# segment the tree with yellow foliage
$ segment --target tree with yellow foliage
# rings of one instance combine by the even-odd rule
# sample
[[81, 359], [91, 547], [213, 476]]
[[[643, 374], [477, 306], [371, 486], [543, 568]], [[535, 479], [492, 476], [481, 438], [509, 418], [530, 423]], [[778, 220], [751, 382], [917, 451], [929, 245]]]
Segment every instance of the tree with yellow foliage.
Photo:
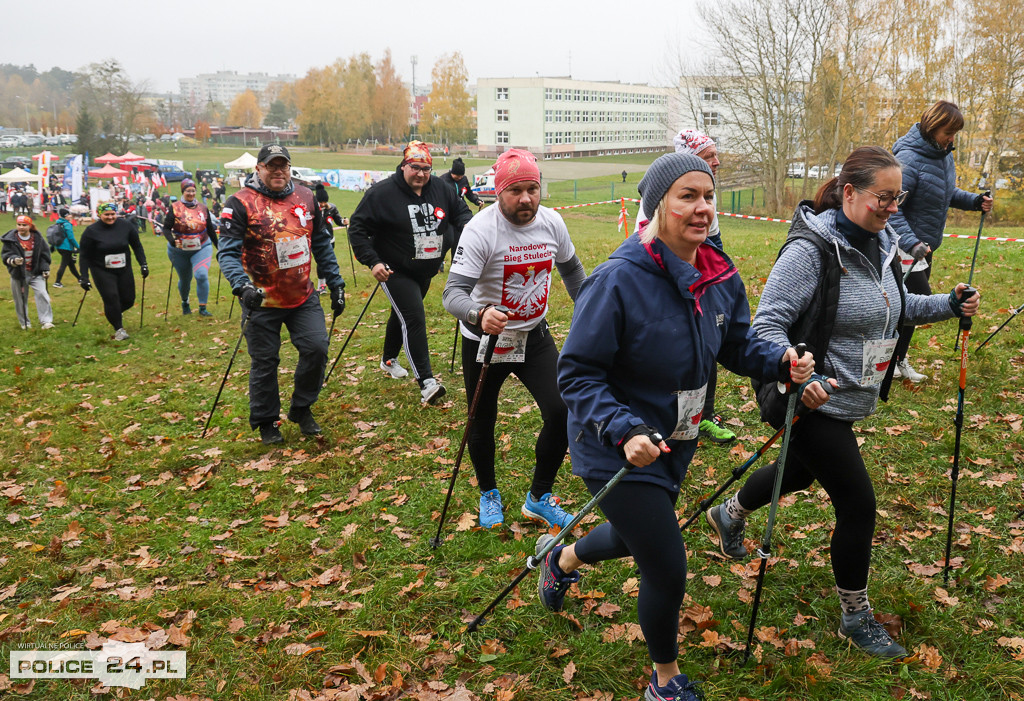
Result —
[[228, 118], [228, 123], [233, 126], [238, 126], [250, 128], [258, 128], [262, 123], [262, 112], [260, 108], [258, 98], [252, 90], [247, 90], [235, 98], [231, 106]]
[[472, 104], [467, 88], [468, 75], [461, 52], [440, 56], [432, 69], [432, 89], [423, 108], [421, 127], [423, 133], [431, 136], [435, 142], [468, 141], [473, 135]]

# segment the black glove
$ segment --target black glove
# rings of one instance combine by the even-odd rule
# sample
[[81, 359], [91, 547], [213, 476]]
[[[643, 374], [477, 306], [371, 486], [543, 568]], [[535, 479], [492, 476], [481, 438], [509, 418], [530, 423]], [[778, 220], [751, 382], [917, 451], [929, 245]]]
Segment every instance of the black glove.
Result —
[[82, 278], [79, 282], [81, 288], [87, 292], [91, 289], [92, 286], [90, 281], [86, 278]]
[[333, 314], [337, 316], [343, 313], [346, 305], [345, 298], [345, 291], [344, 286], [332, 287], [330, 291], [331, 306]]
[[249, 282], [243, 286], [234, 290], [233, 293], [240, 298], [240, 304], [249, 310], [254, 311], [262, 306], [264, 295], [262, 290], [258, 289]]
[[957, 294], [956, 288], [954, 287], [949, 296], [949, 303], [952, 310], [956, 317], [962, 317], [962, 302], [970, 299], [975, 294], [975, 290], [973, 288], [969, 287], [963, 291], [963, 298], [961, 299]]
[[921, 261], [926, 257], [928, 250], [927, 244], [919, 241], [909, 252], [915, 261]]
[[144, 279], [148, 277], [149, 273], [149, 270], [148, 265], [144, 264], [140, 264], [140, 269], [141, 275]]
[[638, 435], [646, 435], [656, 445], [664, 439], [656, 429], [646, 424], [641, 424], [635, 426], [627, 432], [618, 445], [617, 448], [620, 457], [625, 458], [625, 446], [632, 438]]

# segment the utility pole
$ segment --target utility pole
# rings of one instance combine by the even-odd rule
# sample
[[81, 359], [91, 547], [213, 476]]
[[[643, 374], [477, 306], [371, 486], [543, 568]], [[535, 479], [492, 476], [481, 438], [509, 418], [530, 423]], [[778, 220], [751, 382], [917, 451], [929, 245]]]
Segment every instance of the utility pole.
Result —
[[412, 77], [412, 88], [413, 110], [414, 120], [411, 138], [418, 138], [418, 128], [419, 114], [417, 104], [415, 72], [418, 59], [416, 55], [411, 55]]

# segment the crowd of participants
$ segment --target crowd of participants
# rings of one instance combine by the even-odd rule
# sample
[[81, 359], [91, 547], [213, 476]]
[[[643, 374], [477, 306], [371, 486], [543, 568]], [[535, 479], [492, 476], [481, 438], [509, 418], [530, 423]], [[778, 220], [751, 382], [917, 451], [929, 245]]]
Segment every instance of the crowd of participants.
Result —
[[[450, 249], [453, 255], [442, 297], [445, 310], [458, 320], [465, 396], [476, 407], [466, 440], [480, 492], [479, 526], [499, 528], [506, 517], [494, 447], [498, 400], [505, 380], [514, 374], [534, 398], [541, 414], [531, 485], [522, 498], [521, 514], [548, 529], [566, 527], [571, 520], [554, 488], [567, 451], [574, 472], [594, 495], [627, 463], [633, 467], [600, 503], [604, 521], [578, 540], [551, 548], [540, 564], [539, 599], [544, 608], [558, 612], [582, 570], [608, 559], [633, 557], [641, 574], [636, 612], [654, 670], [645, 693], [647, 701], [699, 699], [699, 683], [680, 671], [677, 630], [687, 579], [687, 553], [676, 515], [679, 493], [700, 438], [719, 444], [736, 439], [713, 407], [718, 365], [754, 380], [763, 419], [778, 429], [784, 422], [783, 383], [796, 390], [805, 413], [794, 427], [781, 483], [783, 495], [818, 484], [829, 496], [836, 518], [830, 551], [838, 608], [837, 633], [870, 656], [903, 659], [908, 651], [877, 622], [867, 594], [876, 508], [873, 486], [854, 434], [854, 424], [874, 413], [895, 378], [923, 381], [906, 359], [914, 325], [974, 315], [981, 295], [964, 284], [933, 294], [928, 283], [948, 207], [990, 212], [993, 199], [956, 188], [952, 148], [964, 117], [952, 103], [938, 102], [889, 150], [876, 146], [857, 147], [810, 201], [801, 202], [752, 320], [741, 272], [726, 253], [716, 214], [717, 150], [713, 140], [692, 128], [678, 134], [674, 152], [656, 159], [638, 184], [642, 207], [636, 231], [588, 276], [561, 216], [541, 203], [541, 167], [531, 152], [510, 148], [494, 163], [496, 203], [474, 216], [463, 198], [481, 206], [469, 190], [461, 160], [439, 178], [426, 144], [409, 142], [393, 175], [369, 188], [349, 220], [343, 219], [321, 188], [316, 193], [292, 181], [287, 147], [266, 145], [244, 187], [210, 211], [189, 179], [181, 183], [181, 198], [147, 206], [143, 219], [158, 223], [178, 279], [183, 314], [191, 313], [190, 288], [194, 279], [200, 315], [206, 315], [212, 252], [243, 311], [240, 322], [249, 352], [249, 423], [266, 446], [283, 443], [278, 365], [282, 325], [299, 353], [286, 417], [308, 436], [322, 433], [312, 410], [323, 385], [329, 341], [321, 295], [337, 318], [346, 308], [345, 285], [334, 250], [333, 224], [346, 227], [354, 256], [368, 268], [391, 305], [380, 355], [380, 370], [398, 381], [413, 373], [423, 406], [437, 405], [447, 392], [431, 368], [424, 300]], [[133, 255], [143, 279], [149, 274], [146, 255], [126, 202], [100, 204], [98, 218], [76, 241], [66, 209], [59, 210], [57, 287], [67, 269], [87, 292], [95, 284], [116, 340], [128, 339], [122, 316], [135, 302]], [[29, 328], [28, 293], [33, 291], [41, 328], [54, 328], [46, 286], [51, 263], [50, 245], [26, 214], [1, 238], [20, 325]], [[779, 465], [775, 461], [753, 472], [741, 489], [704, 514], [724, 557], [739, 560], [750, 556], [744, 529], [749, 514], [770, 503]], [[556, 268], [574, 305], [573, 324], [560, 352], [546, 324], [550, 287]], [[537, 541], [538, 554], [552, 541], [547, 532]]]

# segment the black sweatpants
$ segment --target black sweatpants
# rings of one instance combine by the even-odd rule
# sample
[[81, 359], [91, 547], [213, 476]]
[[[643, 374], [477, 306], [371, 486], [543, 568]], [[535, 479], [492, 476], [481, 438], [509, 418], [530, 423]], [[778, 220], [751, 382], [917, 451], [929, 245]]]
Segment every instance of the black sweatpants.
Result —
[[[467, 445], [481, 492], [497, 488], [495, 473], [495, 431], [498, 399], [501, 387], [510, 374], [515, 374], [534, 398], [540, 410], [543, 424], [535, 445], [535, 467], [530, 491], [535, 500], [552, 491], [554, 482], [567, 450], [567, 408], [558, 390], [557, 377], [558, 351], [544, 321], [528, 335], [524, 363], [490, 363], [476, 409], [475, 417], [468, 436]], [[464, 336], [462, 346], [462, 365], [468, 404], [472, 402], [482, 366], [476, 359], [480, 342]]]
[[[623, 480], [606, 494], [599, 507], [607, 519], [574, 544], [576, 557], [588, 564], [632, 556], [640, 572], [640, 581], [637, 604], [638, 621], [645, 638], [652, 661], [657, 664], [672, 663], [678, 656], [677, 640], [680, 608], [685, 595], [687, 566], [686, 551], [675, 510], [678, 493], [652, 483]], [[586, 478], [585, 483], [591, 494], [596, 494], [606, 482]]]
[[[874, 490], [854, 435], [852, 422], [835, 419], [819, 413], [810, 413], [800, 420], [793, 428], [787, 463], [782, 483], [782, 495], [809, 488], [816, 480], [830, 497], [836, 516], [836, 524], [832, 535], [830, 555], [836, 583], [839, 588], [855, 591], [866, 588], [876, 516], [876, 504]], [[768, 504], [771, 499], [777, 462], [754, 471], [737, 495], [742, 508], [753, 510]]]
[[423, 301], [429, 289], [431, 278], [419, 280], [399, 272], [392, 272], [387, 281], [380, 284], [391, 304], [392, 310], [386, 328], [382, 359], [394, 359], [403, 348], [414, 375], [422, 388], [424, 379], [433, 377], [430, 361]]
[[130, 265], [123, 268], [113, 269], [94, 267], [90, 268], [94, 285], [103, 302], [105, 317], [115, 330], [123, 328], [123, 313], [128, 310], [134, 305], [135, 297], [135, 279]]
[[[925, 270], [913, 272], [907, 277], [906, 284], [907, 291], [914, 294], [928, 295], [932, 293], [929, 282], [932, 269], [932, 253], [928, 253], [925, 258], [929, 265]], [[898, 363], [906, 357], [916, 326], [912, 325], [906, 325], [901, 328], [896, 347], [894, 351], [894, 356]]]
[[[302, 305], [290, 309], [262, 307], [251, 313], [251, 318], [245, 326], [245, 336], [251, 361], [249, 386], [250, 402], [250, 424], [252, 428], [279, 420], [281, 407], [278, 380], [279, 356], [282, 324], [288, 328], [291, 342], [298, 351], [299, 357], [294, 372], [294, 389], [291, 400], [291, 408], [308, 408], [318, 399], [328, 358], [328, 339], [323, 310], [314, 292]], [[250, 313], [246, 311], [242, 315], [243, 320]]]
[[76, 280], [81, 277], [75, 263], [75, 254], [72, 250], [56, 249], [61, 258], [61, 263], [56, 275], [56, 282], [60, 283], [65, 270], [69, 269]]

